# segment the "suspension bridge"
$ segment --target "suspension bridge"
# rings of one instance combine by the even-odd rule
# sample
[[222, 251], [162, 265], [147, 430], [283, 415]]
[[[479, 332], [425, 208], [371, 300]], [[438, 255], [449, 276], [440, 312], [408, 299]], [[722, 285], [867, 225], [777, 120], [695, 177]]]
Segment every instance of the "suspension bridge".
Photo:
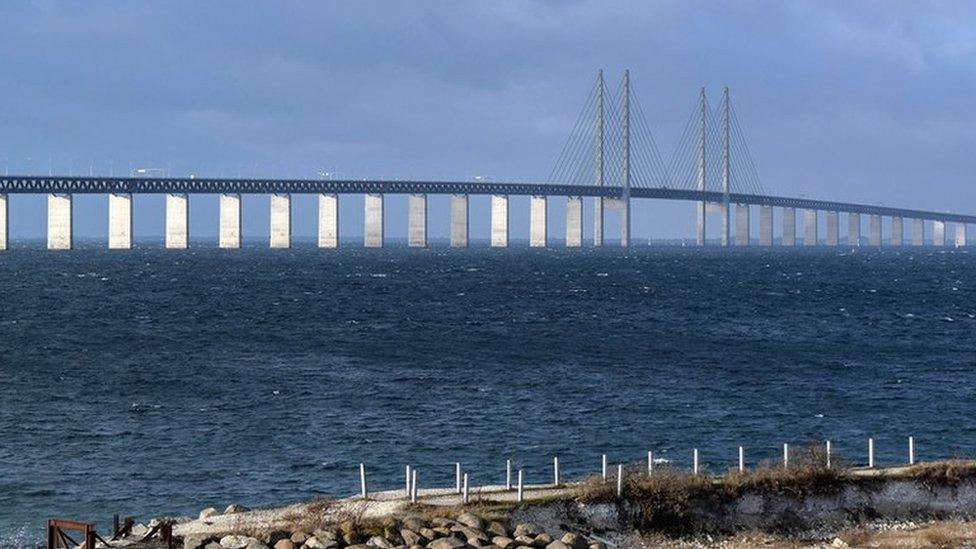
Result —
[[[551, 243], [547, 230], [549, 203], [554, 197], [565, 197], [565, 246], [583, 247], [584, 198], [592, 198], [593, 246], [604, 246], [606, 209], [619, 211], [619, 245], [631, 245], [631, 207], [636, 199], [679, 200], [696, 204], [696, 244], [706, 245], [709, 213], [717, 214], [721, 246], [798, 246], [841, 246], [840, 218], [845, 213], [847, 224], [846, 246], [862, 246], [862, 215], [868, 217], [867, 245], [881, 246], [884, 220], [889, 223], [889, 246], [947, 245], [947, 226], [954, 225], [953, 241], [957, 247], [967, 245], [967, 226], [976, 222], [976, 216], [885, 206], [766, 194], [727, 88], [723, 90], [720, 102], [713, 109], [703, 87], [673, 154], [666, 161], [660, 154], [637, 95], [632, 92], [629, 71], [625, 71], [619, 85], [610, 91], [600, 70], [572, 130], [546, 182], [353, 180], [233, 178], [0, 175], [0, 251], [9, 248], [8, 200], [9, 194], [47, 194], [47, 248], [54, 250], [72, 249], [74, 242], [73, 194], [106, 194], [109, 202], [109, 249], [132, 248], [132, 198], [138, 194], [166, 194], [165, 247], [179, 249], [189, 247], [189, 196], [203, 194], [219, 194], [219, 248], [241, 247], [241, 194], [270, 194], [269, 244], [276, 249], [292, 246], [291, 203], [292, 194], [318, 195], [318, 247], [333, 248], [339, 245], [339, 196], [365, 194], [364, 246], [381, 248], [385, 242], [384, 195], [408, 195], [408, 246], [427, 247], [428, 194], [450, 194], [450, 242], [453, 247], [469, 246], [469, 196], [491, 195], [491, 247], [509, 246], [509, 196], [530, 196], [529, 246], [544, 247]], [[779, 241], [774, 240], [774, 213], [778, 209], [782, 226]], [[752, 209], [758, 209], [758, 238], [753, 238]], [[820, 216], [825, 219], [826, 239], [819, 239]], [[797, 233], [797, 210], [802, 211], [802, 234]], [[911, 221], [910, 240], [905, 239], [905, 221]]]

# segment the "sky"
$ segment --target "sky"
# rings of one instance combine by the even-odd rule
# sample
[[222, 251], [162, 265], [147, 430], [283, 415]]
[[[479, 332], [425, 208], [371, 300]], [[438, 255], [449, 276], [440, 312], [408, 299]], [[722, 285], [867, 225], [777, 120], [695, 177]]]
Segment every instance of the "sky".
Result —
[[[124, 173], [135, 167], [161, 168], [173, 175], [315, 177], [325, 171], [347, 178], [544, 180], [549, 174], [600, 68], [614, 86], [626, 68], [663, 157], [671, 155], [702, 85], [713, 104], [727, 85], [767, 193], [970, 213], [976, 212], [973, 172], [976, 129], [973, 100], [976, 83], [976, 4], [971, 2], [743, 1], [720, 2], [617, 0], [552, 1], [306, 2], [209, 1], [109, 2], [12, 1], [0, 3], [0, 160], [8, 173]], [[694, 236], [693, 205], [677, 201], [635, 204], [634, 238]], [[9, 203], [12, 240], [44, 237], [45, 196], [12, 196]], [[79, 238], [107, 238], [107, 196], [76, 197], [75, 226]], [[163, 232], [163, 197], [135, 197], [135, 238], [160, 237]], [[268, 196], [244, 197], [244, 238], [256, 243], [268, 238]], [[203, 238], [217, 233], [217, 197], [192, 197], [190, 235]], [[293, 197], [293, 230], [297, 238], [316, 234], [313, 196]], [[341, 233], [350, 237], [362, 234], [362, 197], [341, 198]], [[406, 235], [406, 196], [387, 199], [387, 234], [396, 239]], [[447, 198], [431, 197], [429, 231], [434, 238], [448, 236]], [[471, 199], [471, 231], [473, 239], [488, 238], [488, 198]], [[512, 238], [527, 238], [528, 200], [512, 198]], [[551, 201], [550, 231], [561, 238], [564, 199]]]

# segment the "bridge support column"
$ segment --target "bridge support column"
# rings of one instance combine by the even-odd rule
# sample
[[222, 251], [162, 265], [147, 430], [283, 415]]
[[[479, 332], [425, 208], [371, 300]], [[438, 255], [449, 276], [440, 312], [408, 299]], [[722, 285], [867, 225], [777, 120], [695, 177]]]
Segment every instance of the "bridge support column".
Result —
[[450, 241], [451, 247], [457, 247], [466, 248], [469, 244], [469, 195], [456, 194], [451, 196]]
[[869, 216], [869, 245], [878, 247], [882, 246], [882, 220], [880, 215], [874, 214]]
[[848, 245], [851, 247], [856, 247], [860, 246], [861, 232], [861, 222], [859, 213], [848, 213]]
[[594, 197], [594, 230], [593, 245], [596, 247], [603, 246], [604, 242], [604, 224], [605, 216], [604, 199], [601, 197]]
[[967, 244], [967, 225], [962, 222], [957, 222], [955, 225], [955, 247], [965, 247]]
[[630, 247], [631, 223], [631, 203], [629, 197], [619, 200], [620, 214], [620, 245], [623, 247]]
[[772, 246], [773, 242], [773, 210], [772, 206], [764, 206], [760, 206], [759, 229], [759, 245], [767, 247]]
[[271, 248], [290, 248], [291, 240], [291, 200], [289, 194], [272, 194], [270, 198], [270, 213], [269, 242]]
[[338, 200], [338, 194], [318, 194], [318, 221], [317, 242], [318, 248], [337, 248], [339, 244], [339, 228], [338, 223], [339, 219]]
[[48, 250], [71, 250], [73, 245], [73, 197], [69, 194], [49, 194], [48, 199], [47, 244]]
[[427, 194], [411, 194], [408, 199], [408, 246], [423, 248], [427, 246]]
[[897, 247], [901, 247], [904, 242], [904, 234], [903, 217], [891, 217], [891, 232], [890, 245]]
[[696, 204], [696, 242], [698, 246], [704, 246], [706, 239], [706, 201], [701, 201]]
[[727, 202], [719, 204], [720, 213], [722, 220], [722, 224], [721, 245], [728, 248], [731, 244], [731, 222], [730, 218], [731, 214], [731, 205]]
[[839, 213], [835, 211], [826, 211], [826, 245], [829, 246], [835, 247], [839, 245]]
[[782, 218], [783, 223], [782, 246], [796, 246], [796, 209], [791, 207], [784, 207]]
[[547, 247], [547, 223], [548, 201], [546, 196], [532, 196], [530, 199], [530, 247]]
[[924, 238], [925, 230], [924, 220], [920, 219], [914, 219], [912, 227], [912, 246], [924, 246]]
[[131, 249], [132, 245], [132, 195], [127, 193], [125, 194], [109, 194], [109, 226], [108, 245], [109, 249]]
[[491, 247], [508, 247], [509, 239], [508, 235], [509, 231], [509, 218], [508, 207], [509, 197], [506, 195], [492, 195], [491, 200], [491, 228], [490, 243]]
[[384, 194], [379, 194], [371, 193], [365, 195], [364, 205], [365, 211], [364, 246], [368, 248], [381, 248], [384, 243]]
[[804, 213], [804, 246], [814, 246], [818, 245], [818, 212], [814, 209], [807, 209]]
[[0, 251], [4, 251], [8, 249], [8, 238], [9, 231], [7, 194], [0, 194]]
[[237, 249], [241, 247], [241, 199], [240, 194], [221, 194], [219, 201], [219, 248]]
[[581, 197], [575, 197], [571, 196], [567, 198], [566, 209], [566, 247], [581, 247], [583, 238], [582, 230], [583, 218], [583, 201]]
[[736, 229], [735, 236], [735, 242], [736, 246], [748, 246], [750, 241], [750, 206], [747, 204], [735, 204], [735, 225]]
[[188, 246], [188, 194], [166, 194], [165, 233], [165, 247], [168, 249], [186, 249]]
[[946, 241], [945, 238], [945, 221], [937, 220], [933, 222], [933, 246], [945, 246]]

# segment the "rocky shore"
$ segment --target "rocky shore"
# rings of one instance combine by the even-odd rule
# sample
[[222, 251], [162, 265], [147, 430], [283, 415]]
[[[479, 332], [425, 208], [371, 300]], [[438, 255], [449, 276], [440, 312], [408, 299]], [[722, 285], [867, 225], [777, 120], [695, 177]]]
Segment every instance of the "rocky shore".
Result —
[[[251, 510], [239, 505], [205, 509], [195, 518], [174, 519], [173, 533], [185, 549], [463, 549], [469, 548], [602, 549], [618, 547], [750, 547], [755, 545], [801, 547], [894, 546], [963, 546], [976, 532], [969, 520], [976, 515], [976, 463], [954, 461], [883, 469], [827, 469], [819, 466], [769, 467], [747, 473], [732, 472], [716, 477], [665, 470], [649, 476], [633, 471], [621, 485], [623, 494], [618, 494], [615, 480], [590, 479], [569, 485], [528, 486], [520, 503], [506, 487], [483, 487], [476, 489], [468, 505], [452, 490], [424, 490], [413, 504], [399, 490], [340, 500], [318, 501], [275, 509]], [[112, 546], [159, 547], [160, 541], [141, 539], [153, 523], [135, 526], [131, 536]]]

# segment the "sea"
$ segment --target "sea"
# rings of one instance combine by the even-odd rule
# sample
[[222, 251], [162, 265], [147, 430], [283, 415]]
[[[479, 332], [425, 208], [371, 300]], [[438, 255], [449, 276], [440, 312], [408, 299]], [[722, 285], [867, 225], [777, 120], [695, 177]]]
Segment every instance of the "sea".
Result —
[[920, 460], [976, 456], [976, 252], [946, 248], [705, 250], [672, 246], [530, 249], [523, 243], [506, 250], [489, 249], [485, 242], [462, 250], [439, 243], [427, 249], [346, 247], [323, 251], [304, 241], [285, 251], [257, 245], [229, 252], [205, 243], [180, 252], [145, 243], [124, 253], [83, 241], [77, 250], [56, 254], [28, 244], [0, 254], [0, 545], [26, 545], [40, 537], [49, 516], [92, 521], [108, 532], [114, 513], [144, 521], [157, 516], [196, 516], [203, 507], [240, 504], [255, 508], [358, 493], [360, 463], [364, 463], [370, 490], [401, 488], [406, 464], [417, 469], [420, 488], [454, 484], [454, 464], [460, 461], [473, 486], [504, 482], [506, 459], [531, 483], [551, 480], [553, 457], [559, 457], [564, 480], [600, 473], [602, 455], [612, 463], [642, 463], [649, 451], [676, 467], [689, 468], [696, 448], [706, 471], [721, 472], [735, 465], [741, 445], [749, 465], [780, 458], [784, 442], [799, 447], [831, 441], [838, 459], [864, 464], [872, 437], [878, 465], [906, 462], [910, 435]]

